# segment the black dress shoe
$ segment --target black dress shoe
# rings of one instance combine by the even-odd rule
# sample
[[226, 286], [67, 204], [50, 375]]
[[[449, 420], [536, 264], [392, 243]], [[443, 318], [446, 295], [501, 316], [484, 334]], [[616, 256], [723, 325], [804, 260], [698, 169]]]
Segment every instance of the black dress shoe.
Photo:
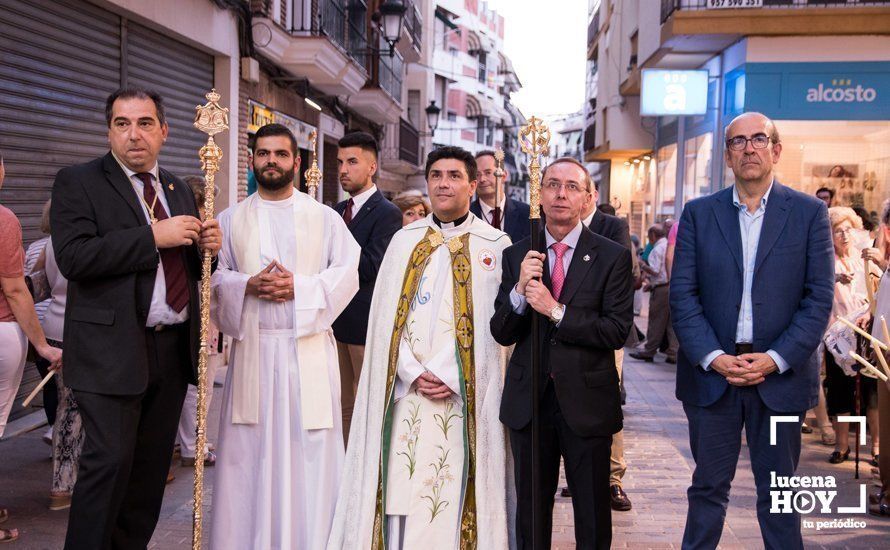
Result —
[[848, 459], [850, 452], [849, 448], [842, 453], [839, 451], [835, 451], [829, 456], [828, 462], [832, 464], [839, 464], [844, 462]]
[[632, 507], [632, 503], [627, 495], [619, 485], [611, 485], [610, 489], [611, 497], [611, 506], [614, 511], [629, 511]]
[[560, 492], [560, 496], [566, 498], [571, 498], [571, 493], [568, 487], [567, 486], [562, 488]]
[[654, 361], [654, 357], [646, 356], [636, 352], [631, 352], [633, 353], [629, 353], [629, 356], [635, 359], [642, 360], [646, 362], [651, 363]]

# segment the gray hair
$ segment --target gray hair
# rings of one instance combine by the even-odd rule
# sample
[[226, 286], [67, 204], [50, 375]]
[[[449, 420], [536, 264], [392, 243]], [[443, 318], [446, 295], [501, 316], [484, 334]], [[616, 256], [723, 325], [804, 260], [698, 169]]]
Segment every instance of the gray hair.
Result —
[[881, 210], [880, 223], [886, 226], [890, 227], [890, 199], [886, 199], [882, 204]]

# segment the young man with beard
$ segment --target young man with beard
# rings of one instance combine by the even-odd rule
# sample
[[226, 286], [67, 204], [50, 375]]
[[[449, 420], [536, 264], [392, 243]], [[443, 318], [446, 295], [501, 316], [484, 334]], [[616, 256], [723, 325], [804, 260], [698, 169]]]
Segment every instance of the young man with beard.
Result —
[[334, 209], [342, 216], [353, 237], [361, 248], [359, 268], [359, 291], [333, 325], [338, 350], [341, 385], [341, 396], [344, 438], [348, 436], [357, 387], [362, 366], [370, 305], [381, 261], [392, 237], [402, 227], [402, 215], [400, 209], [384, 197], [378, 190], [372, 179], [377, 170], [377, 145], [373, 136], [364, 132], [351, 132], [339, 140], [337, 158], [340, 184], [350, 198], [337, 204]]
[[259, 190], [247, 199], [220, 214], [220, 224], [227, 229], [214, 279], [214, 320], [221, 331], [234, 337], [223, 400], [211, 526], [211, 545], [213, 549], [280, 548], [322, 548], [329, 534], [344, 456], [340, 410], [336, 347], [331, 326], [358, 290], [359, 248], [337, 213], [294, 189], [294, 175], [299, 166], [296, 139], [286, 127], [271, 123], [257, 130], [253, 162]]

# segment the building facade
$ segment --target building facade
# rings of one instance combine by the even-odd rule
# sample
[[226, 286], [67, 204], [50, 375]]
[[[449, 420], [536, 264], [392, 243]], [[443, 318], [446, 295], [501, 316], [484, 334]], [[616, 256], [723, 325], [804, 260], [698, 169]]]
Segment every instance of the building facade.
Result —
[[[777, 169], [777, 180], [809, 194], [823, 186], [836, 190], [841, 205], [862, 206], [874, 215], [890, 190], [890, 2], [884, 1], [835, 2], [792, 0], [764, 0], [744, 9], [716, 9], [706, 0], [665, 0], [657, 10], [640, 0], [590, 2], [589, 63], [605, 68], [588, 77], [588, 92], [593, 79], [598, 94], [591, 97], [585, 149], [587, 160], [609, 161], [613, 194], [628, 200], [622, 212], [639, 235], [650, 222], [679, 216], [684, 203], [732, 184], [732, 174], [724, 168], [724, 128], [733, 117], [745, 111], [760, 111], [776, 121], [784, 147]], [[704, 115], [640, 117], [641, 70], [654, 68], [674, 70], [694, 69], [707, 71], [708, 82]]]

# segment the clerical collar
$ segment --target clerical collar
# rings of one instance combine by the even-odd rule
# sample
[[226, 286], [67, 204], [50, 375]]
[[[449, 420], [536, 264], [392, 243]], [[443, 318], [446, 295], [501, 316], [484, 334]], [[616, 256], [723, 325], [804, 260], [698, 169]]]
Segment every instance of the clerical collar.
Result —
[[467, 213], [452, 222], [443, 222], [437, 218], [437, 216], [433, 213], [433, 222], [438, 226], [443, 229], [450, 229], [462, 225], [467, 219], [469, 215], [469, 210]]

